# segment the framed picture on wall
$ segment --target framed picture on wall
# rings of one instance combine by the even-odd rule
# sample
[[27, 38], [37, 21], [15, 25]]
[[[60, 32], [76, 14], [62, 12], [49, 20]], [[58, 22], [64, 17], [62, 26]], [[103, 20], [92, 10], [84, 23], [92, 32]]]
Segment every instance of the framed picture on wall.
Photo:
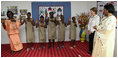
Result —
[[22, 15], [26, 15], [27, 13], [27, 9], [20, 9], [20, 14]]
[[[55, 7], [60, 7], [61, 6], [62, 7], [62, 12], [59, 12], [59, 13], [62, 13], [62, 15], [64, 15], [64, 20], [65, 20], [65, 22], [67, 23], [69, 18], [71, 17], [71, 2], [32, 2], [32, 17], [35, 21], [36, 22], [36, 20], [41, 20], [39, 18], [40, 17], [40, 7], [49, 7], [49, 8], [46, 9], [44, 8], [45, 10], [44, 13], [48, 13], [48, 16], [49, 16], [49, 12], [51, 10], [50, 7], [52, 7], [53, 6], [54, 7], [55, 6]], [[56, 16], [55, 10], [54, 13], [55, 13], [54, 18]], [[45, 16], [45, 14], [44, 15]], [[56, 9], [57, 9], [57, 8]], [[57, 10], [56, 10], [57, 11]], [[60, 10], [59, 11], [60, 11]], [[45, 17], [44, 17], [45, 18]], [[39, 22], [39, 21], [38, 21]]]
[[12, 11], [16, 16], [18, 14], [18, 10], [17, 6], [8, 6], [7, 9], [7, 11]]
[[[39, 17], [42, 16], [46, 17], [45, 16], [45, 14], [48, 13], [48, 17], [49, 17], [49, 13], [52, 12], [54, 13], [54, 17], [59, 16], [64, 14], [63, 10], [64, 10], [63, 6], [39, 6]], [[60, 21], [60, 18], [59, 19]]]
[[2, 11], [1, 14], [1, 16], [5, 16], [5, 11]]

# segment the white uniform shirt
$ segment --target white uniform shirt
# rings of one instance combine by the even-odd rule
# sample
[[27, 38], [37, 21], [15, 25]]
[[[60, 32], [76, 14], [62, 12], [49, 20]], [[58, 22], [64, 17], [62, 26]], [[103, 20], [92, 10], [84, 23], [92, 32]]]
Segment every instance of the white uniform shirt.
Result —
[[97, 26], [98, 26], [100, 21], [100, 17], [97, 15], [93, 16], [89, 19], [88, 27], [88, 31], [89, 29], [92, 33], [96, 30], [92, 27]]

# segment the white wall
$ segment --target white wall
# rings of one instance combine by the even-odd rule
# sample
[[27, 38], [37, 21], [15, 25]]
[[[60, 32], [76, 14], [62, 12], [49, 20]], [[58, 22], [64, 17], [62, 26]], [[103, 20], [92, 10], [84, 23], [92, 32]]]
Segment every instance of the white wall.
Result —
[[[93, 2], [88, 1], [90, 2], [86, 1], [80, 1], [82, 2], [78, 1], [72, 1], [71, 4], [71, 16], [76, 16], [76, 14], [79, 14], [83, 12], [87, 12], [91, 9], [89, 8], [96, 7], [96, 2], [94, 1], [95, 2], [91, 1]], [[1, 4], [1, 11], [3, 11], [7, 12], [7, 6], [18, 6], [18, 13], [17, 18], [18, 18], [20, 14], [19, 10], [20, 12], [20, 9], [26, 9], [29, 11], [27, 12], [32, 12], [31, 9], [31, 1], [13, 1], [15, 2], [7, 1], [2, 1]], [[2, 28], [1, 29], [1, 43], [4, 44], [8, 44], [9, 43], [9, 39], [7, 34], [5, 30]], [[25, 24], [23, 25], [19, 28], [20, 32], [21, 41], [24, 43], [26, 43], [26, 39], [25, 28]], [[35, 42], [39, 42], [38, 35], [38, 34], [37, 30], [38, 32], [37, 28], [34, 27], [35, 31]], [[66, 41], [69, 41], [69, 26], [68, 28], [67, 26], [66, 30], [65, 34], [66, 32], [65, 38], [66, 36]], [[75, 35], [77, 35], [76, 39], [79, 40], [79, 32], [80, 30], [78, 26], [77, 29], [77, 34]], [[7, 18], [7, 16], [2, 17], [5, 18], [3, 17]], [[48, 40], [47, 41], [48, 43]]]
[[[18, 6], [18, 14], [17, 17], [20, 17], [18, 15], [20, 15], [20, 9], [27, 9], [28, 12], [31, 12], [31, 1], [13, 1], [15, 2], [9, 1], [1, 1], [1, 11], [3, 11], [7, 12], [7, 6]], [[6, 14], [6, 13], [5, 12], [5, 14]], [[15, 14], [15, 16], [16, 16], [16, 15]], [[6, 16], [5, 15], [5, 17], [6, 17]]]
[[76, 1], [72, 1], [71, 4], [71, 14], [72, 16], [76, 16], [78, 13], [80, 16], [81, 13], [86, 12], [88, 13], [92, 7], [96, 7], [97, 6], [97, 2], [95, 1], [90, 2], [92, 1], [82, 1], [80, 2]]

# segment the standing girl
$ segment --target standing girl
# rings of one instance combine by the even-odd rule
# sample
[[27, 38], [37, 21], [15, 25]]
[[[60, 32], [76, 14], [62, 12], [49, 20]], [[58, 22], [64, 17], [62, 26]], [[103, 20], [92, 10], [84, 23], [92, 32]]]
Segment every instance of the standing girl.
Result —
[[[31, 48], [32, 50], [35, 49], [33, 48], [33, 44], [35, 40], [35, 38], [34, 38], [34, 27], [33, 26], [35, 26], [34, 20], [30, 17], [31, 16], [31, 13], [29, 12], [27, 13], [27, 18], [26, 19], [24, 19], [24, 21], [22, 23], [20, 19], [21, 25], [23, 25], [25, 23], [25, 31], [26, 31], [26, 42], [27, 42], [27, 51], [29, 51], [29, 49], [31, 44]], [[21, 18], [20, 18], [21, 19]]]
[[59, 21], [57, 20], [58, 23], [57, 24], [59, 25], [58, 29], [59, 27], [58, 32], [58, 45], [57, 49], [59, 49], [59, 45], [61, 41], [62, 43], [61, 47], [64, 48], [64, 44], [65, 36], [65, 30], [66, 24], [64, 20], [64, 16], [62, 14], [61, 16], [61, 20]]
[[71, 47], [69, 48], [73, 49], [73, 47], [75, 47], [76, 34], [76, 29], [77, 25], [75, 20], [77, 19], [74, 17], [72, 17], [72, 21], [73, 20], [72, 22], [70, 17], [67, 25], [70, 25], [70, 35], [71, 45], [70, 43]]
[[[56, 18], [54, 17], [54, 13], [52, 12], [48, 13], [50, 14], [50, 17], [49, 18], [46, 18], [46, 22], [48, 23], [48, 34], [49, 44], [48, 48], [52, 47], [51, 46], [51, 41], [53, 41], [53, 46], [54, 48], [54, 44], [56, 37]], [[45, 16], [47, 17], [47, 15]]]
[[40, 49], [41, 48], [45, 48], [44, 44], [46, 41], [46, 32], [45, 28], [47, 28], [47, 26], [45, 22], [44, 21], [44, 17], [42, 15], [40, 18], [40, 22], [36, 24], [36, 29], [38, 26], [39, 30], [39, 38], [40, 44], [39, 51]]

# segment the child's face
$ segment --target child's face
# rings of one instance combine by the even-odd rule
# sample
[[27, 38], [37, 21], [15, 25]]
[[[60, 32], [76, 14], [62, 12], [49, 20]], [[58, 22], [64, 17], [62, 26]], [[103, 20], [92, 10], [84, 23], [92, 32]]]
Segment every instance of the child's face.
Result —
[[40, 21], [43, 22], [44, 18], [40, 18]]
[[73, 17], [72, 20], [75, 21], [75, 17]]
[[27, 17], [30, 17], [31, 15], [32, 14], [27, 14]]
[[50, 13], [50, 17], [53, 17], [53, 13]]
[[61, 19], [64, 19], [64, 17], [65, 16], [61, 15]]

